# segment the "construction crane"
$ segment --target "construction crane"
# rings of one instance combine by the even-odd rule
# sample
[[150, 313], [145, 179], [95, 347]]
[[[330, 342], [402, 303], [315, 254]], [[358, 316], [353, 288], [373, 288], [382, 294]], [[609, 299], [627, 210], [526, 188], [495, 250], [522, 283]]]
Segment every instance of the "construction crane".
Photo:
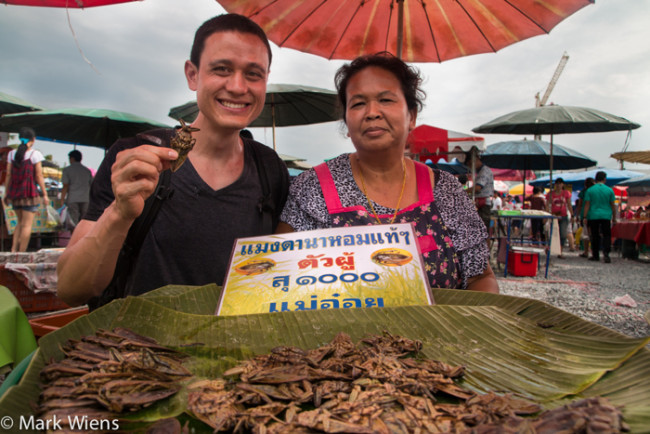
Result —
[[569, 58], [568, 54], [565, 52], [562, 56], [560, 61], [548, 85], [544, 94], [540, 100], [540, 95], [539, 91], [535, 96], [536, 102], [536, 107], [540, 107], [545, 105], [551, 93]]

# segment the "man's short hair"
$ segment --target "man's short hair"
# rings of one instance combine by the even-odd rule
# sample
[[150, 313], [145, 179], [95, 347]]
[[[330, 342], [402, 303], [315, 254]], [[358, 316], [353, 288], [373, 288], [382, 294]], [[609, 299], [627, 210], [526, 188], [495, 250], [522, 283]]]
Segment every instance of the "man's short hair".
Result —
[[69, 152], [68, 156], [78, 162], [81, 162], [82, 158], [82, 154], [80, 151], [76, 150], [73, 150]]
[[266, 46], [268, 53], [269, 66], [271, 65], [272, 55], [271, 47], [264, 31], [259, 25], [250, 19], [242, 15], [236, 14], [221, 14], [205, 22], [197, 29], [191, 51], [190, 56], [190, 60], [198, 69], [200, 61], [200, 58], [205, 46], [205, 40], [213, 34], [221, 32], [238, 32], [257, 36]]
[[564, 184], [564, 182], [563, 178], [560, 177], [555, 179], [555, 183], [560, 183]]
[[598, 171], [596, 174], [595, 178], [596, 182], [601, 182], [606, 180], [606, 172], [602, 171]]

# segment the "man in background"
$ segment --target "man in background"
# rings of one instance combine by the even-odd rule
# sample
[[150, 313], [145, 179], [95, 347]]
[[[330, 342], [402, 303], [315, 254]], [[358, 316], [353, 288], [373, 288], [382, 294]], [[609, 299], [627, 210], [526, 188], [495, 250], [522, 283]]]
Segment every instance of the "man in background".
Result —
[[591, 239], [592, 255], [589, 261], [599, 261], [600, 244], [602, 239], [602, 247], [605, 263], [610, 263], [611, 239], [611, 226], [610, 222], [616, 223], [616, 214], [615, 195], [612, 189], [605, 184], [607, 174], [603, 171], [598, 171], [595, 178], [596, 183], [586, 190], [584, 197], [585, 204], [584, 207], [585, 225], [588, 225]]
[[73, 229], [87, 210], [89, 202], [90, 188], [92, 181], [92, 173], [87, 167], [81, 164], [82, 158], [82, 153], [77, 150], [73, 150], [68, 155], [70, 165], [64, 168], [62, 172], [62, 179], [63, 187], [61, 193], [61, 198], [68, 210], [68, 215]]
[[471, 168], [472, 166], [472, 157], [474, 160], [474, 168], [476, 172], [473, 184], [469, 189], [469, 192], [474, 194], [475, 206], [489, 233], [491, 221], [492, 197], [494, 193], [494, 181], [493, 174], [490, 168], [484, 165], [480, 159], [480, 156], [475, 152], [471, 151], [466, 153], [464, 164]]
[[590, 240], [588, 226], [582, 223], [586, 221], [586, 217], [584, 212], [585, 208], [585, 204], [584, 197], [586, 192], [589, 188], [595, 184], [594, 178], [588, 177], [585, 181], [584, 185], [584, 189], [579, 192], [578, 198], [576, 206], [578, 219], [578, 224], [582, 226], [582, 232], [581, 239], [583, 243], [584, 247], [584, 252], [578, 256], [586, 258], [590, 257], [588, 256]]

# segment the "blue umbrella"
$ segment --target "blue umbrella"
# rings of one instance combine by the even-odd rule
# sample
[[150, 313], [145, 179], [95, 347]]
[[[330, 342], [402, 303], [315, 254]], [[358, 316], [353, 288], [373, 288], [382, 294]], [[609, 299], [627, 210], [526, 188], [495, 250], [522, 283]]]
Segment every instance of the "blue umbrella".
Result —
[[[602, 171], [606, 172], [606, 185], [611, 186], [616, 185], [631, 178], [642, 176], [644, 174], [634, 171], [613, 169], [599, 168], [587, 171], [564, 173], [560, 176], [563, 178], [565, 184], [571, 184], [573, 190], [580, 190], [584, 188], [584, 183], [587, 178], [595, 178], [597, 172]], [[549, 187], [549, 176], [544, 176], [530, 182], [531, 185]]]
[[457, 158], [452, 159], [452, 162], [447, 162], [444, 158], [440, 158], [438, 163], [434, 163], [430, 160], [426, 160], [426, 164], [431, 167], [448, 172], [455, 175], [466, 174], [470, 172], [469, 168], [463, 164], [459, 162]]

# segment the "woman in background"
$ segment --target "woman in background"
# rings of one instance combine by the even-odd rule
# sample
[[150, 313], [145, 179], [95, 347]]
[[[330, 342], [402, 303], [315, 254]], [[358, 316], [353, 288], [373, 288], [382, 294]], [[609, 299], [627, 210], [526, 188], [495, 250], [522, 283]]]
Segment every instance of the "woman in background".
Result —
[[[13, 232], [12, 252], [26, 252], [30, 240], [33, 220], [42, 201], [47, 206], [49, 202], [43, 176], [41, 163], [44, 159], [42, 153], [32, 148], [36, 137], [33, 128], [22, 128], [19, 134], [20, 146], [15, 150], [11, 150], [8, 156], [5, 185], [5, 195], [6, 203], [12, 205], [17, 217], [17, 224]], [[41, 188], [40, 193], [37, 188], [37, 184]], [[40, 199], [41, 194], [44, 200]]]

